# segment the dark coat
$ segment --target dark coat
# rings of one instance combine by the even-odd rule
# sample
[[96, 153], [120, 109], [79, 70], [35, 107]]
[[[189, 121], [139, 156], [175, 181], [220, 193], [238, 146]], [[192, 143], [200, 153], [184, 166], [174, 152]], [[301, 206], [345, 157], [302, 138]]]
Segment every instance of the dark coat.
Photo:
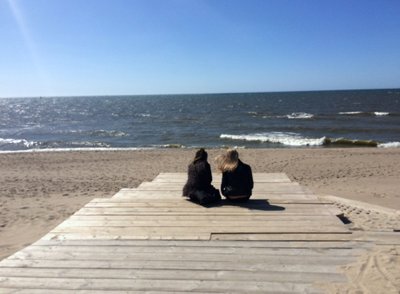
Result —
[[243, 195], [250, 196], [252, 195], [252, 190], [254, 185], [253, 180], [251, 167], [244, 163], [239, 160], [237, 168], [231, 172], [224, 172], [222, 177], [221, 190], [222, 194], [226, 196], [239, 196]]
[[183, 196], [188, 196], [192, 191], [198, 190], [209, 191], [212, 187], [211, 183], [212, 181], [212, 176], [211, 169], [209, 163], [205, 160], [200, 160], [190, 164], [188, 168], [188, 179], [183, 189]]

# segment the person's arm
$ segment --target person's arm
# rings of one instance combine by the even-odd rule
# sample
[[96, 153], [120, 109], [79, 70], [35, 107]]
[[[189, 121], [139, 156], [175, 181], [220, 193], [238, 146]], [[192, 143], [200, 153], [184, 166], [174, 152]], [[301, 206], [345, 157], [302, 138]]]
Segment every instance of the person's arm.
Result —
[[249, 186], [250, 190], [252, 190], [254, 186], [253, 178], [252, 173], [251, 167], [249, 165], [248, 167], [248, 171], [249, 175], [248, 176], [249, 182]]
[[222, 178], [220, 190], [223, 195], [225, 195], [224, 192], [224, 188], [227, 184], [227, 179], [225, 173], [222, 173]]
[[211, 184], [212, 180], [212, 175], [211, 168], [209, 164], [210, 163], [206, 163], [206, 175], [207, 183], [210, 184]]

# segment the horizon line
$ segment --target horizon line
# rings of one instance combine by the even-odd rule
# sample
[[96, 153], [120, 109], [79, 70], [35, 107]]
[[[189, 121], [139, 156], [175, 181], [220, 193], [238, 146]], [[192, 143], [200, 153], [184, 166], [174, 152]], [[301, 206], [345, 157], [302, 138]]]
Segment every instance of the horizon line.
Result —
[[359, 88], [337, 89], [324, 89], [316, 90], [318, 89], [310, 90], [296, 90], [280, 91], [282, 90], [274, 91], [249, 91], [227, 92], [214, 92], [192, 93], [173, 93], [163, 94], [159, 93], [147, 94], [100, 94], [68, 95], [48, 95], [22, 96], [18, 96], [0, 97], [0, 99], [7, 99], [30, 98], [56, 98], [79, 97], [99, 97], [132, 96], [172, 96], [195, 95], [214, 95], [237, 94], [244, 94], [279, 93], [284, 93], [307, 92], [322, 92], [345, 91], [362, 91], [385, 90], [400, 90], [400, 87], [392, 87], [388, 88]]

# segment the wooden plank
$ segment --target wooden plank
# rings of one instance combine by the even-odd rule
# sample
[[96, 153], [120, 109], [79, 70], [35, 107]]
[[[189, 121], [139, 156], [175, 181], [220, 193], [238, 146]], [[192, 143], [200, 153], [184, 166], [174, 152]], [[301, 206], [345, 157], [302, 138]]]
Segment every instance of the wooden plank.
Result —
[[26, 259], [6, 259], [0, 262], [1, 267], [8, 268], [64, 268], [111, 269], [162, 269], [185, 270], [229, 270], [260, 271], [295, 272], [308, 272], [331, 273], [337, 273], [338, 266], [352, 262], [353, 258], [347, 258], [341, 259], [336, 259], [332, 258], [332, 263], [324, 262], [320, 259], [313, 263], [309, 263], [302, 261], [297, 263], [293, 262], [286, 263], [278, 262], [268, 262], [246, 261], [240, 262], [218, 261], [215, 260], [211, 261], [194, 261], [188, 260], [184, 261], [178, 260], [147, 260], [137, 260], [133, 262], [130, 260], [105, 260], [101, 259], [93, 260], [78, 260], [74, 259], [54, 260], [39, 259], [34, 260]]
[[[176, 190], [174, 191], [168, 191], [146, 190], [121, 190], [114, 195], [113, 198], [130, 199], [183, 199], [181, 191]], [[305, 201], [306, 204], [307, 201], [314, 202], [318, 201], [321, 202], [316, 196], [312, 194], [302, 193], [279, 193], [274, 191], [272, 192], [254, 192], [250, 199], [266, 199], [277, 202], [280, 201], [291, 201], [289, 200], [298, 201]], [[328, 204], [332, 202], [327, 201]]]
[[282, 210], [276, 208], [268, 209], [244, 209], [227, 208], [225, 209], [221, 208], [217, 209], [207, 208], [179, 208], [174, 207], [168, 208], [142, 208], [128, 207], [124, 208], [122, 207], [114, 208], [116, 207], [102, 208], [88, 208], [84, 207], [74, 214], [77, 215], [203, 215], [250, 215], [254, 214], [271, 215], [281, 214], [288, 215], [322, 215], [333, 216], [328, 210], [324, 210], [324, 206], [320, 205], [317, 207], [306, 207], [302, 208], [296, 207], [286, 207]]
[[[284, 191], [292, 189], [295, 190], [299, 190], [304, 191], [303, 188], [298, 183], [294, 182], [289, 182], [291, 183], [256, 183], [255, 182], [253, 190], [263, 191], [276, 190], [280, 191], [282, 190]], [[180, 183], [162, 182], [142, 182], [137, 188], [143, 189], [148, 187], [149, 188], [153, 188], [172, 189], [170, 190], [177, 189], [182, 189], [183, 187], [184, 186]]]
[[249, 201], [241, 203], [237, 203], [226, 201], [221, 202], [209, 207], [199, 205], [193, 202], [182, 199], [176, 202], [170, 202], [165, 205], [165, 203], [151, 202], [135, 202], [133, 201], [126, 205], [122, 205], [114, 204], [109, 207], [100, 207], [94, 203], [89, 203], [81, 209], [116, 210], [132, 210], [130, 211], [141, 210], [142, 212], [149, 211], [159, 211], [170, 210], [187, 212], [188, 211], [199, 211], [197, 212], [205, 211], [224, 212], [229, 211], [233, 212], [248, 211], [261, 211], [265, 212], [276, 211], [284, 212], [291, 211], [312, 211], [325, 209], [331, 207], [331, 205], [326, 205], [318, 203], [315, 204], [309, 203], [305, 205], [294, 203], [289, 203], [284, 206], [276, 206], [262, 199], [258, 200], [254, 199], [250, 199]]
[[100, 232], [96, 234], [82, 233], [56, 233], [51, 232], [42, 237], [42, 239], [47, 240], [91, 240], [95, 239], [106, 240], [210, 240], [210, 233], [198, 233], [200, 232], [192, 233], [188, 232], [182, 235], [154, 234], [150, 234], [147, 232], [142, 232], [127, 233], [126, 231], [124, 235], [111, 235], [107, 233]]
[[223, 234], [222, 233], [216, 234], [205, 234], [201, 235], [198, 233], [183, 235], [162, 235], [158, 234], [152, 235], [145, 235], [131, 234], [119, 235], [101, 234], [93, 235], [85, 233], [53, 233], [51, 232], [42, 237], [43, 240], [123, 240], [153, 240], [168, 241], [175, 240], [179, 241], [200, 240], [226, 240], [235, 241], [239, 240], [244, 241], [287, 241], [291, 242], [296, 241], [307, 241], [311, 242], [318, 241], [347, 241], [352, 240], [351, 234], [349, 232], [335, 233], [271, 233], [266, 234], [242, 233], [231, 234], [227, 233]]
[[331, 213], [323, 210], [319, 211], [318, 210], [300, 211], [285, 212], [285, 214], [279, 211], [263, 211], [259, 210], [249, 211], [235, 212], [229, 211], [223, 212], [203, 211], [199, 212], [195, 211], [194, 212], [174, 211], [164, 211], [164, 212], [155, 210], [151, 211], [144, 212], [139, 210], [135, 211], [131, 210], [120, 210], [98, 209], [89, 208], [87, 209], [82, 209], [74, 214], [78, 216], [87, 215], [91, 215], [118, 216], [116, 215], [125, 216], [129, 216], [129, 217], [137, 215], [146, 215], [155, 217], [160, 216], [181, 216], [179, 215], [186, 216], [219, 216], [250, 216], [254, 215], [273, 216], [279, 214], [290, 216], [312, 216], [316, 215], [323, 216], [331, 216], [333, 217]]
[[[5, 294], [50, 294], [48, 293], [55, 294], [91, 294], [94, 292], [91, 290], [82, 290], [76, 289], [72, 290], [60, 289], [40, 289], [26, 288], [20, 289], [22, 288], [15, 286], [17, 287], [12, 287], [4, 288], [0, 287], [0, 293]], [[146, 294], [172, 294], [177, 293], [174, 291], [147, 291]], [[121, 291], [117, 291], [107, 290], [106, 292], [102, 291], [96, 293], [117, 294], [121, 294]], [[143, 294], [143, 291], [129, 291], [128, 294]], [[211, 294], [208, 292], [196, 292], [196, 294]]]
[[156, 254], [176, 254], [183, 255], [200, 254], [241, 255], [242, 258], [248, 255], [254, 256], [283, 255], [320, 256], [357, 256], [366, 251], [357, 249], [327, 248], [323, 249], [319, 248], [269, 248], [257, 247], [253, 248], [235, 247], [211, 247], [207, 246], [203, 247], [176, 247], [160, 246], [156, 247], [136, 246], [126, 246], [122, 247], [118, 246], [102, 246], [98, 247], [80, 246], [51, 246], [30, 246], [18, 252], [26, 254], [38, 252], [46, 254], [50, 253], [54, 254], [58, 252], [67, 253], [73, 252], [78, 253], [82, 252], [94, 255], [99, 254], [113, 257], [116, 254], [126, 254], [127, 257], [134, 253], [137, 254], [143, 253], [150, 254], [158, 253]]
[[200, 227], [150, 227], [136, 227], [132, 226], [120, 227], [86, 227], [82, 226], [76, 227], [57, 227], [50, 232], [53, 233], [83, 233], [91, 235], [100, 235], [121, 236], [125, 235], [134, 236], [168, 236], [202, 235], [207, 233], [236, 234], [242, 233], [247, 234], [274, 233], [290, 233], [297, 234], [314, 232], [315, 233], [346, 233], [349, 231], [346, 227], [338, 225], [319, 226], [297, 227], [290, 226], [268, 227], [239, 227], [230, 225], [232, 226], [221, 227], [212, 227], [208, 226]]
[[[156, 206], [158, 207], [174, 205], [185, 206], [193, 206], [192, 202], [185, 198], [182, 197], [177, 199], [161, 199], [157, 201], [153, 201], [146, 199], [142, 199], [138, 198], [134, 199], [114, 198], [110, 198], [106, 199], [102, 198], [96, 198], [89, 202], [86, 206], [96, 207], [127, 206], [152, 206], [152, 207]], [[240, 206], [246, 205], [250, 207], [260, 205], [269, 205], [278, 204], [278, 203], [270, 201], [263, 199], [250, 199], [247, 203], [243, 204], [239, 204]], [[290, 201], [280, 201], [281, 204], [333, 204], [330, 202], [322, 202], [318, 200], [307, 200], [298, 202]], [[238, 205], [228, 201], [229, 200], [222, 200], [218, 205], [234, 206], [238, 206]], [[332, 205], [331, 207], [337, 207]]]
[[[263, 228], [274, 227], [289, 227], [287, 226], [298, 227], [315, 226], [314, 222], [309, 220], [301, 221], [297, 220], [287, 221], [289, 220], [278, 221], [272, 220], [264, 222], [244, 221], [239, 220], [233, 221], [206, 221], [202, 220], [196, 221], [181, 220], [177, 221], [173, 220], [167, 221], [157, 221], [139, 220], [133, 221], [129, 219], [125, 220], [98, 220], [82, 219], [78, 220], [70, 218], [59, 225], [58, 228], [63, 228], [71, 226], [77, 227], [78, 226], [103, 227], [179, 227], [183, 227], [196, 229], [198, 227], [219, 227], [228, 228], [232, 226], [250, 228], [259, 227]], [[322, 227], [329, 226], [342, 226], [342, 225], [339, 219], [325, 219], [317, 224]]]
[[309, 234], [299, 233], [291, 234], [293, 233], [261, 234], [239, 234], [219, 233], [215, 233], [211, 234], [211, 240], [226, 240], [235, 241], [239, 240], [254, 241], [285, 241], [289, 242], [298, 241], [345, 241], [352, 240], [351, 232], [343, 233], [315, 233], [317, 234], [310, 233]]
[[288, 215], [284, 214], [274, 215], [265, 215], [261, 214], [255, 215], [250, 214], [246, 215], [240, 215], [236, 214], [226, 215], [227, 214], [220, 215], [216, 214], [212, 215], [200, 214], [193, 215], [189, 214], [185, 215], [170, 215], [166, 214], [155, 217], [152, 215], [133, 215], [128, 218], [123, 215], [72, 215], [68, 220], [119, 220], [123, 221], [127, 220], [132, 221], [155, 221], [159, 222], [170, 221], [206, 221], [210, 223], [244, 221], [251, 221], [256, 224], [273, 221], [286, 221], [290, 222], [295, 221], [310, 221], [316, 224], [320, 223], [326, 220], [337, 220], [337, 217], [327, 217], [327, 215]]
[[180, 249], [183, 248], [189, 248], [196, 251], [199, 247], [216, 248], [244, 248], [251, 251], [254, 248], [272, 248], [285, 249], [290, 248], [309, 249], [313, 248], [328, 249], [351, 249], [355, 247], [360, 248], [368, 248], [372, 245], [368, 242], [338, 241], [294, 241], [290, 242], [282, 241], [225, 241], [221, 240], [215, 241], [211, 240], [207, 241], [190, 241], [186, 240], [182, 241], [128, 240], [47, 240], [41, 239], [30, 246], [39, 248], [55, 246], [63, 247], [76, 246], [92, 248], [103, 247], [126, 247], [130, 250], [134, 251], [137, 247], [141, 248], [143, 247], [156, 250], [163, 247]]
[[350, 259], [355, 259], [360, 254], [332, 255], [328, 254], [286, 255], [280, 255], [279, 251], [275, 254], [270, 254], [266, 255], [260, 254], [240, 254], [233, 256], [230, 254], [212, 253], [204, 252], [199, 253], [187, 252], [175, 252], [171, 253], [167, 252], [109, 252], [99, 255], [98, 253], [89, 251], [45, 251], [39, 250], [37, 251], [32, 250], [28, 251], [19, 251], [7, 259], [12, 260], [16, 259], [21, 260], [83, 260], [87, 261], [96, 260], [122, 260], [134, 262], [137, 261], [169, 261], [173, 260], [178, 261], [219, 261], [233, 263], [237, 262], [250, 263], [254, 262], [276, 264], [322, 264], [336, 262], [342, 264], [346, 262]]
[[[154, 201], [156, 198], [158, 203], [174, 202], [190, 201], [185, 197], [180, 196], [182, 195], [176, 195], [172, 198], [165, 197], [161, 197], [160, 194], [154, 194], [149, 197], [140, 193], [137, 193], [131, 196], [127, 195], [118, 195], [118, 193], [111, 198], [97, 198], [93, 199], [90, 203], [128, 203], [133, 202], [137, 203], [148, 202], [156, 202]], [[267, 197], [257, 198], [257, 196], [253, 196], [250, 200], [263, 200], [267, 201], [271, 204], [287, 204], [291, 203], [296, 204], [333, 204], [333, 202], [320, 200], [314, 197], [309, 197], [309, 199], [303, 199], [307, 197], [303, 197], [290, 197], [282, 196], [279, 200], [276, 196], [275, 199], [267, 199]], [[221, 204], [229, 203], [233, 204], [222, 196], [222, 200]]]
[[[169, 189], [167, 188], [154, 190], [150, 189], [132, 188], [126, 188], [120, 189], [119, 193], [124, 194], [124, 193], [128, 194], [130, 193], [134, 194], [140, 192], [138, 193], [151, 194], [164, 194], [168, 195], [172, 194], [178, 196], [182, 196], [182, 193], [183, 185], [179, 190], [178, 187], [174, 187], [174, 189]], [[253, 195], [260, 195], [270, 193], [274, 195], [287, 195], [298, 196], [299, 193], [301, 193], [308, 196], [312, 196], [316, 198], [317, 199], [319, 199], [316, 195], [311, 192], [307, 190], [303, 187], [302, 189], [294, 188], [296, 191], [292, 193], [291, 191], [286, 191], [282, 189], [279, 189], [281, 190], [270, 188], [272, 189], [266, 189], [259, 191], [257, 189], [253, 191]]]
[[179, 289], [186, 292], [197, 291], [216, 291], [240, 293], [242, 292], [253, 293], [264, 293], [268, 292], [273, 293], [284, 291], [316, 293], [322, 293], [322, 291], [314, 289], [312, 283], [291, 283], [277, 282], [249, 281], [245, 283], [242, 281], [226, 281], [222, 283], [219, 281], [183, 280], [150, 280], [142, 279], [138, 280], [130, 279], [101, 279], [79, 278], [52, 278], [54, 279], [42, 278], [10, 277], [5, 278], [0, 278], [0, 287], [6, 287], [18, 285], [21, 288], [67, 289], [75, 290], [76, 289], [84, 289], [98, 291], [116, 290], [127, 291], [146, 291], [150, 290], [165, 291], [172, 291]]
[[[264, 187], [270, 187], [274, 186], [281, 187], [298, 187], [301, 185], [297, 182], [271, 182], [263, 181], [265, 182], [257, 181], [255, 179], [254, 184], [255, 186]], [[181, 186], [186, 183], [184, 182], [182, 183], [181, 181], [177, 182], [177, 181], [145, 181], [140, 184], [144, 186], [146, 185], [163, 186], [167, 186], [165, 187], [172, 186]], [[221, 183], [221, 180], [217, 180], [213, 179], [212, 183]]]
[[262, 199], [258, 200], [254, 199], [241, 203], [237, 203], [226, 201], [207, 206], [202, 206], [190, 201], [183, 200], [182, 202], [172, 203], [166, 205], [163, 203], [151, 203], [142, 205], [138, 205], [134, 202], [131, 204], [123, 206], [119, 205], [111, 205], [110, 207], [93, 204], [89, 204], [81, 209], [115, 210], [132, 210], [130, 211], [141, 210], [142, 212], [151, 211], [160, 211], [160, 212], [168, 210], [187, 212], [195, 211], [200, 212], [204, 211], [223, 212], [261, 211], [266, 212], [277, 211], [281, 212], [296, 211], [312, 211], [330, 208], [332, 206], [318, 203], [309, 203], [306, 205], [298, 203], [287, 203], [282, 206], [271, 204]]
[[[126, 252], [120, 253], [110, 252], [100, 255], [94, 252], [86, 251], [78, 251], [56, 252], [39, 250], [26, 252], [20, 251], [9, 257], [5, 263], [1, 262], [1, 267], [7, 267], [10, 261], [16, 260], [25, 261], [32, 260], [33, 262], [40, 263], [45, 260], [51, 260], [59, 262], [64, 261], [80, 261], [88, 263], [100, 261], [106, 261], [111, 262], [120, 261], [126, 264], [141, 264], [141, 262], [162, 262], [163, 266], [170, 261], [183, 264], [187, 262], [215, 263], [218, 262], [222, 263], [227, 267], [229, 263], [234, 269], [237, 263], [250, 265], [257, 264], [261, 266], [265, 265], [280, 264], [288, 265], [293, 264], [316, 265], [331, 265], [333, 264], [340, 265], [349, 261], [357, 259], [358, 254], [350, 255], [281, 255], [278, 251], [276, 255], [248, 254], [242, 254], [234, 255], [230, 254], [185, 252], [186, 253], [146, 252]], [[177, 268], [181, 268], [176, 264]]]
[[195, 277], [200, 280], [235, 281], [267, 281], [274, 282], [311, 283], [315, 280], [329, 282], [345, 282], [346, 278], [342, 274], [334, 273], [285, 272], [285, 273], [274, 271], [255, 271], [233, 270], [201, 270], [157, 269], [153, 270], [145, 269], [84, 269], [78, 268], [66, 269], [52, 268], [54, 269], [42, 268], [0, 268], [0, 276], [5, 277], [16, 277], [63, 278], [81, 278], [114, 279], [142, 279], [191, 280]]

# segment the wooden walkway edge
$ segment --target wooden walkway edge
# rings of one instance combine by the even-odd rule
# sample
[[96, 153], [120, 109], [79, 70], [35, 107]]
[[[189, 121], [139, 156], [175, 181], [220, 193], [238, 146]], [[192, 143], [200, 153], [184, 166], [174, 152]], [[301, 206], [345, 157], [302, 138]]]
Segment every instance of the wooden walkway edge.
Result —
[[[143, 183], [135, 189], [123, 189], [109, 199], [94, 199], [38, 241], [0, 262], [0, 293], [182, 293], [186, 292], [207, 293], [324, 293], [321, 283], [346, 283], [347, 279], [338, 268], [357, 259], [370, 244], [360, 239], [355, 240], [352, 234], [336, 216], [337, 211], [329, 200], [322, 200], [299, 184], [291, 182], [285, 174], [254, 173], [254, 194], [248, 203], [234, 204], [224, 200], [219, 205], [203, 207], [182, 198], [181, 191], [187, 175], [182, 173], [161, 173], [151, 182]], [[214, 185], [219, 186], [218, 176], [214, 175]]]

